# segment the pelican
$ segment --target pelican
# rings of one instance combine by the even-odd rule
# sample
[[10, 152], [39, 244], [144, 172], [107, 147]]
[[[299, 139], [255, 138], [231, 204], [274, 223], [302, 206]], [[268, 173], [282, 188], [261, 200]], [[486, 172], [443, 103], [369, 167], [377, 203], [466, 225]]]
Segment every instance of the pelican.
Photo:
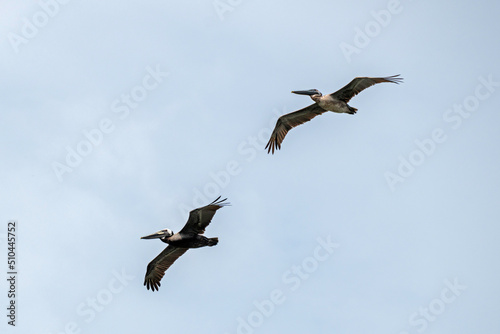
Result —
[[148, 264], [144, 284], [147, 288], [153, 291], [158, 290], [160, 286], [160, 282], [163, 277], [166, 270], [182, 255], [190, 248], [197, 248], [207, 246], [215, 246], [218, 242], [218, 237], [208, 238], [202, 235], [205, 231], [205, 229], [210, 223], [217, 210], [230, 203], [224, 202], [228, 199], [219, 200], [220, 196], [215, 200], [206, 206], [192, 210], [189, 215], [188, 221], [185, 225], [179, 232], [174, 234], [173, 231], [167, 228], [152, 234], [140, 238], [143, 239], [159, 239], [163, 242], [169, 244], [161, 253]]
[[289, 130], [299, 125], [309, 121], [315, 117], [327, 111], [339, 113], [355, 114], [357, 109], [352, 107], [347, 104], [350, 99], [365, 89], [378, 83], [387, 82], [399, 84], [404, 79], [397, 75], [386, 77], [359, 77], [355, 78], [348, 84], [334, 93], [323, 96], [321, 92], [316, 89], [297, 91], [291, 91], [295, 94], [308, 95], [315, 103], [297, 111], [284, 115], [279, 118], [273, 131], [270, 139], [265, 148], [270, 153], [274, 154], [275, 149], [280, 149], [283, 141]]

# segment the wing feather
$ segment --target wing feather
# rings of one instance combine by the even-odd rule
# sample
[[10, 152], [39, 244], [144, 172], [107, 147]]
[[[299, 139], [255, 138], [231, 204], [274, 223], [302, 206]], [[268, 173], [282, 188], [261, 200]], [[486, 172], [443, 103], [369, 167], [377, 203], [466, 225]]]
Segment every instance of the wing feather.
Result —
[[168, 268], [181, 256], [189, 249], [187, 248], [181, 248], [169, 245], [154, 259], [148, 264], [144, 284], [148, 290], [150, 289], [153, 291], [158, 290], [160, 286], [160, 282]]
[[299, 125], [309, 121], [315, 117], [327, 111], [322, 108], [316, 103], [299, 110], [282, 116], [277, 120], [276, 125], [271, 135], [270, 139], [265, 148], [268, 149], [268, 153], [272, 152], [273, 155], [276, 150], [281, 148], [281, 144], [289, 130]]
[[205, 229], [210, 223], [217, 210], [225, 206], [230, 205], [230, 203], [226, 202], [227, 198], [220, 200], [220, 196], [211, 203], [203, 207], [195, 209], [191, 211], [187, 222], [183, 228], [179, 233], [182, 234], [203, 234], [205, 231]]
[[358, 77], [354, 79], [348, 84], [339, 90], [329, 95], [347, 103], [353, 97], [365, 89], [379, 83], [386, 82], [394, 83], [398, 84], [402, 82], [403, 78], [398, 75], [386, 77]]

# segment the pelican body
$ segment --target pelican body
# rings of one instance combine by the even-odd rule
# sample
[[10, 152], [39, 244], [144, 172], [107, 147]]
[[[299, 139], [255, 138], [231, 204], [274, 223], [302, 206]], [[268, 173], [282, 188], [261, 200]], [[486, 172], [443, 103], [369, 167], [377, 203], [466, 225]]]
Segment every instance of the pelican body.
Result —
[[295, 94], [308, 95], [315, 103], [297, 111], [281, 116], [277, 122], [270, 139], [265, 148], [268, 149], [268, 153], [274, 154], [275, 150], [280, 149], [283, 141], [288, 131], [297, 126], [304, 123], [325, 112], [330, 111], [337, 113], [345, 113], [353, 115], [358, 110], [348, 105], [349, 100], [363, 90], [378, 83], [386, 82], [399, 84], [403, 79], [398, 75], [387, 77], [358, 77], [354, 79], [348, 84], [334, 93], [323, 96], [321, 92], [315, 89], [296, 91], [291, 92]]
[[143, 239], [152, 239], [159, 238], [163, 242], [176, 247], [187, 248], [198, 248], [206, 246], [215, 246], [218, 242], [218, 238], [208, 238], [200, 234], [186, 233], [179, 232], [175, 233], [169, 229], [165, 229], [146, 236], [140, 238]]
[[341, 113], [356, 114], [357, 109], [350, 106], [345, 102], [336, 97], [331, 94], [325, 95], [323, 96], [321, 92], [316, 89], [310, 89], [312, 90], [292, 91], [292, 93], [296, 94], [305, 95], [309, 95], [312, 100], [320, 107], [326, 111], [331, 111], [337, 113]]
[[225, 199], [219, 201], [220, 197], [208, 205], [191, 211], [187, 222], [178, 234], [167, 228], [141, 238], [142, 239], [159, 239], [168, 245], [159, 255], [148, 264], [144, 285], [153, 291], [158, 290], [160, 286], [160, 282], [163, 277], [166, 270], [182, 255], [190, 248], [198, 248], [207, 246], [211, 247], [217, 245], [218, 241], [218, 237], [208, 238], [202, 235], [205, 231], [205, 229], [210, 223], [217, 210], [224, 206], [229, 205]]

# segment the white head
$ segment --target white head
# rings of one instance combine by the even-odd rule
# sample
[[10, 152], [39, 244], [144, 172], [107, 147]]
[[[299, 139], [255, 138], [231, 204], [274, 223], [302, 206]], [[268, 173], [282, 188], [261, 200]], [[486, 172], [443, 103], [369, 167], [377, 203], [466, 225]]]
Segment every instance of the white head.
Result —
[[322, 94], [319, 90], [315, 89], [308, 89], [310, 90], [292, 91], [292, 93], [302, 95], [309, 95], [311, 98], [316, 97], [321, 97], [322, 95]]
[[174, 235], [173, 231], [167, 228], [162, 230], [161, 230], [152, 234], [142, 237], [140, 238], [143, 239], [150, 239], [161, 238], [159, 239], [167, 238], [173, 235]]

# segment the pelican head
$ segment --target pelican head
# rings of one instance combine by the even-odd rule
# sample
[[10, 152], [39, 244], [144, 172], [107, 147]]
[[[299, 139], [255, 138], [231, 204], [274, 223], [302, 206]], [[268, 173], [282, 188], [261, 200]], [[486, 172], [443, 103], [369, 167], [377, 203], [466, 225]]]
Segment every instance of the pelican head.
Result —
[[315, 89], [310, 89], [310, 90], [292, 91], [292, 93], [297, 94], [303, 95], [307, 95], [311, 96], [311, 98], [316, 95], [321, 98], [322, 94], [319, 90]]
[[159, 239], [167, 238], [173, 235], [174, 234], [173, 231], [167, 228], [146, 236], [140, 238], [143, 239], [150, 239], [161, 238]]

